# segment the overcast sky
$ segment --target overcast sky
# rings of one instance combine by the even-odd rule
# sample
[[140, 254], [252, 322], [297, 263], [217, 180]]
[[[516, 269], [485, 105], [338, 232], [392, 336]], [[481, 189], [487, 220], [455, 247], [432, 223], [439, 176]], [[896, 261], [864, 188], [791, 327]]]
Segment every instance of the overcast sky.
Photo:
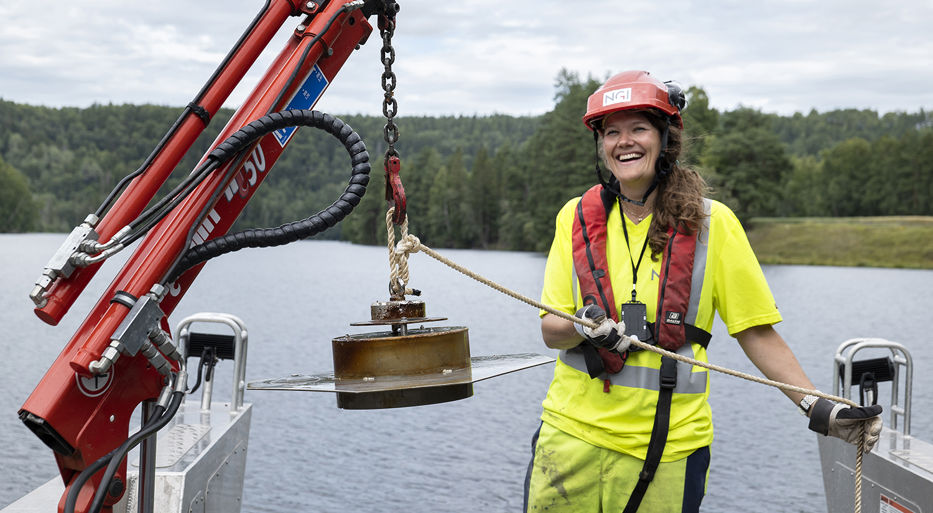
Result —
[[[396, 37], [399, 115], [486, 114], [541, 114], [553, 108], [555, 77], [562, 68], [601, 79], [612, 73], [628, 69], [647, 69], [660, 78], [705, 88], [714, 107], [725, 111], [742, 105], [782, 114], [849, 107], [912, 112], [933, 107], [933, 1], [783, 0], [652, 1], [648, 0], [401, 0]], [[150, 103], [182, 107], [192, 99], [263, 4], [263, 0], [89, 0], [41, 5], [23, 0], [0, 0], [0, 98], [20, 103], [54, 106], [87, 106], [93, 103]], [[374, 36], [347, 63], [317, 107], [336, 114], [381, 114], [379, 38]], [[291, 17], [263, 57], [226, 105], [237, 106], [300, 19]]]

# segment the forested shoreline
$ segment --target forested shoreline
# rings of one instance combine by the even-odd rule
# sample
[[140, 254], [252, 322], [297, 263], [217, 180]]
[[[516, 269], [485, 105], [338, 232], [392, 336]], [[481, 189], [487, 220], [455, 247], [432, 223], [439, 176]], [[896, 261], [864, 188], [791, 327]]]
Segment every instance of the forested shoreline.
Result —
[[[705, 90], [691, 86], [684, 115], [689, 147], [685, 161], [700, 170], [713, 187], [711, 196], [730, 205], [744, 222], [754, 217], [824, 217], [933, 215], [933, 117], [925, 111], [884, 113], [853, 109], [780, 116], [749, 108], [721, 111], [711, 108]], [[544, 251], [551, 242], [554, 215], [562, 204], [594, 183], [594, 140], [580, 120], [587, 96], [598, 86], [597, 81], [562, 72], [556, 79], [554, 109], [542, 116], [399, 117], [400, 137], [397, 148], [402, 157], [402, 178], [408, 196], [411, 230], [430, 246]], [[0, 99], [0, 232], [68, 231], [96, 208], [121, 178], [138, 168], [183, 109], [149, 105], [96, 105], [86, 108], [52, 108], [24, 105]], [[350, 167], [344, 149], [330, 137], [310, 129], [299, 132], [238, 221], [237, 229], [273, 226], [309, 216], [330, 204], [345, 186]], [[333, 113], [354, 127], [365, 140], [373, 162], [373, 179], [361, 205], [342, 223], [321, 236], [375, 245], [385, 240], [382, 164], [384, 118]], [[176, 184], [191, 170], [233, 112], [220, 111], [175, 172], [166, 187]]]

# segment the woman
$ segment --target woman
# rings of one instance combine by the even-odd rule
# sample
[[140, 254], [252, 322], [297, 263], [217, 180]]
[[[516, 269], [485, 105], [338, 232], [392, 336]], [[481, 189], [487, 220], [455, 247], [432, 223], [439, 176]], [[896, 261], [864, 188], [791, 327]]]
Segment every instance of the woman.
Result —
[[[583, 121], [594, 134], [598, 155], [596, 170], [600, 183], [565, 205], [558, 214], [555, 235], [546, 266], [542, 303], [599, 323], [597, 328], [588, 328], [542, 311], [542, 335], [547, 346], [561, 351], [547, 396], [526, 482], [526, 511], [560, 511], [697, 512], [705, 491], [712, 429], [707, 370], [629, 346], [633, 337], [704, 362], [715, 310], [753, 363], [769, 378], [809, 389], [814, 388], [784, 340], [771, 326], [782, 319], [739, 221], [725, 205], [704, 198], [706, 183], [694, 170], [680, 165], [683, 93], [676, 85], [662, 83], [644, 71], [627, 71], [613, 76], [589, 98]], [[850, 408], [794, 392], [784, 392], [811, 419], [810, 428], [854, 443], [858, 438], [856, 424], [865, 419], [872, 421], [868, 442], [873, 445], [880, 430], [880, 407]], [[611, 172], [604, 180], [599, 161]]]

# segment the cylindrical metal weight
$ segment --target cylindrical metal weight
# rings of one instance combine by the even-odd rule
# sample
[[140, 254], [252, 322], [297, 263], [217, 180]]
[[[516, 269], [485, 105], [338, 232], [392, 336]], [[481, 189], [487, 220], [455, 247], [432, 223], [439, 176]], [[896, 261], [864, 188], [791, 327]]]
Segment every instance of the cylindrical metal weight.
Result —
[[[472, 393], [470, 373], [471, 362], [467, 327], [441, 327], [409, 330], [408, 335], [398, 336], [388, 332], [368, 333], [342, 336], [332, 340], [334, 370], [338, 391], [338, 406], [342, 408], [359, 409], [386, 408], [438, 403], [470, 397]], [[376, 384], [387, 380], [403, 386], [390, 391], [358, 392], [339, 392], [341, 384], [358, 386], [369, 383]]]
[[339, 379], [357, 379], [428, 374], [470, 367], [470, 353], [466, 327], [440, 327], [434, 328], [411, 329], [407, 336], [395, 336], [390, 332], [383, 332], [348, 335], [336, 338], [332, 342], [335, 378]]

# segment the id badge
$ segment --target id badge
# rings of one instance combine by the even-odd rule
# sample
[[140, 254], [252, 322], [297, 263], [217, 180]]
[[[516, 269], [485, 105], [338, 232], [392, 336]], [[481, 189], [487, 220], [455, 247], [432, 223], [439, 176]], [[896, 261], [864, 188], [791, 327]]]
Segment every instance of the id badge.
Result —
[[625, 324], [625, 333], [627, 336], [634, 337], [641, 341], [646, 341], [650, 339], [647, 323], [647, 312], [645, 303], [634, 301], [621, 304], [620, 320]]

